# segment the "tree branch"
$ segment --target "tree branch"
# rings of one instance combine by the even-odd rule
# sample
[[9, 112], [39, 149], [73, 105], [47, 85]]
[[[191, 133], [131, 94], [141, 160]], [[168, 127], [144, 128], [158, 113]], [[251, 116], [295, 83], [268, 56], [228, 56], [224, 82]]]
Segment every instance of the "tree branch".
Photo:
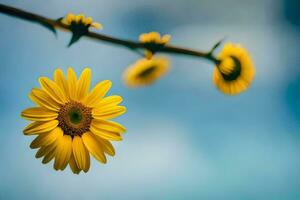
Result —
[[[179, 47], [170, 45], [148, 44], [144, 44], [139, 42], [128, 40], [117, 38], [110, 36], [89, 31], [88, 33], [83, 36], [97, 40], [99, 40], [117, 45], [123, 46], [132, 49], [146, 49], [152, 52], [162, 52], [167, 53], [187, 55], [199, 57], [207, 59], [211, 61], [216, 64], [218, 64], [219, 60], [213, 56], [211, 51], [207, 52], [203, 52], [186, 48]], [[47, 28], [56, 34], [55, 28], [63, 29], [64, 30], [71, 31], [69, 26], [62, 23], [60, 19], [56, 20], [52, 19], [36, 14], [29, 12], [16, 8], [2, 4], [0, 4], [0, 12], [8, 15], [39, 24]]]

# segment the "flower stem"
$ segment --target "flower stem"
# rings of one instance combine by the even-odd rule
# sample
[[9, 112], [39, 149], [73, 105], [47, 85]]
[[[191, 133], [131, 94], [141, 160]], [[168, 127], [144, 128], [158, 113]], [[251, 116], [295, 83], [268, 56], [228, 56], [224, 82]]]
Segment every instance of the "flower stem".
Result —
[[[187, 55], [199, 57], [204, 58], [211, 61], [215, 64], [219, 63], [218, 59], [212, 55], [212, 52], [203, 52], [191, 49], [168, 45], [148, 44], [144, 44], [139, 42], [128, 40], [118, 38], [110, 36], [89, 31], [88, 33], [83, 36], [94, 39], [99, 40], [113, 44], [123, 46], [132, 49], [144, 49], [148, 50], [152, 52], [160, 52], [176, 54]], [[0, 4], [0, 12], [8, 15], [26, 20], [32, 22], [40, 24], [44, 26], [54, 32], [55, 32], [55, 28], [63, 29], [64, 30], [71, 31], [69, 26], [62, 23], [61, 24], [61, 20], [56, 20], [52, 19], [36, 14], [29, 12], [16, 8], [2, 4]]]

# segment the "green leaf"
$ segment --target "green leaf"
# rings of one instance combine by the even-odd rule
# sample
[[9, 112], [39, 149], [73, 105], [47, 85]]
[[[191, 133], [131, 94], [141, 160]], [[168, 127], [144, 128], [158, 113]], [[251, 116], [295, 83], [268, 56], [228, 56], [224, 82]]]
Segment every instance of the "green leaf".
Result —
[[216, 49], [218, 48], [225, 39], [224, 37], [223, 39], [222, 39], [219, 41], [211, 48], [210, 53], [212, 54], [215, 50]]
[[73, 44], [77, 42], [83, 35], [81, 34], [77, 34], [73, 32], [72, 37], [68, 45], [69, 48], [72, 44]]
[[56, 36], [57, 36], [57, 33], [55, 28], [52, 24], [41, 22], [39, 22], [40, 24], [49, 30]]

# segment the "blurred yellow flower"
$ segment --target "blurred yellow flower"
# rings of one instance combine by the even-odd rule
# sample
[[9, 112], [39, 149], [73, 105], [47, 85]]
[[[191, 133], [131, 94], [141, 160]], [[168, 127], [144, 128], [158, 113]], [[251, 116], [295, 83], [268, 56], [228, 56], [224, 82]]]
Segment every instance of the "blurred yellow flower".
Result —
[[[147, 44], [147, 43], [151, 44], [151, 43], [155, 44], [164, 45], [168, 43], [170, 41], [171, 37], [172, 36], [168, 35], [169, 34], [161, 36], [158, 32], [150, 32], [148, 33], [144, 33], [139, 36], [139, 41], [142, 43]], [[144, 55], [145, 53], [145, 57], [149, 59], [153, 56], [153, 52], [149, 51], [150, 50], [145, 50]]]
[[165, 35], [161, 36], [158, 32], [151, 32], [147, 33], [144, 33], [139, 36], [139, 41], [142, 43], [149, 43], [162, 44], [164, 45], [168, 43], [171, 37], [170, 35]]
[[42, 161], [45, 164], [54, 159], [54, 170], [64, 170], [69, 163], [72, 172], [78, 174], [82, 170], [88, 172], [90, 165], [90, 154], [94, 156], [99, 162], [106, 163], [106, 154], [113, 156], [115, 155], [115, 151], [110, 141], [117, 141], [122, 140], [122, 133], [126, 132], [123, 126], [115, 122], [109, 120], [121, 115], [126, 112], [126, 107], [118, 105], [123, 99], [119, 96], [111, 96], [105, 97], [112, 84], [110, 80], [105, 80], [99, 83], [90, 91], [89, 90], [91, 79], [91, 71], [88, 67], [84, 69], [78, 80], [72, 68], [68, 68], [67, 73], [67, 77], [65, 77], [61, 69], [56, 69], [54, 73], [54, 81], [46, 77], [38, 78], [42, 89], [33, 88], [29, 95], [30, 99], [38, 106], [24, 110], [21, 114], [22, 117], [33, 122], [24, 128], [24, 135], [37, 135], [30, 145], [31, 148], [39, 148], [36, 155], [36, 158], [44, 157]]
[[140, 59], [134, 64], [125, 70], [123, 77], [124, 83], [129, 87], [138, 87], [152, 84], [162, 76], [166, 74], [169, 68], [169, 60], [165, 58], [161, 57], [154, 57], [150, 59], [148, 59], [144, 58]]
[[255, 72], [254, 64], [253, 63], [248, 52], [243, 48], [239, 45], [232, 44], [230, 43], [225, 44], [218, 58], [220, 61], [219, 65], [216, 66], [213, 73], [213, 81], [217, 88], [224, 93], [230, 95], [234, 95], [239, 93], [247, 89], [250, 85], [254, 78]]
[[91, 17], [85, 17], [85, 15], [83, 14], [74, 15], [73, 13], [69, 13], [62, 19], [62, 23], [67, 24], [65, 25], [76, 26], [82, 26], [87, 28], [92, 27], [97, 29], [101, 29], [102, 27], [103, 26], [99, 23], [95, 22], [94, 23]]

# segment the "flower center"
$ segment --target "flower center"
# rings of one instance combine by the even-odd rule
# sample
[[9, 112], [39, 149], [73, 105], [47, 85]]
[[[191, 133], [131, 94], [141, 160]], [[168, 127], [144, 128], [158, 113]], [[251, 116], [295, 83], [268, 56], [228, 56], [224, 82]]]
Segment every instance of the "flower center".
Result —
[[230, 56], [230, 58], [227, 58], [223, 60], [219, 66], [219, 69], [223, 77], [226, 81], [231, 81], [235, 80], [240, 76], [241, 72], [241, 64], [238, 58], [234, 57], [235, 56]]
[[152, 66], [148, 68], [138, 74], [138, 77], [143, 78], [145, 78], [152, 74], [154, 71], [155, 73], [156, 67], [157, 66]]
[[62, 106], [59, 112], [58, 116], [59, 126], [63, 129], [64, 133], [64, 134], [74, 136], [76, 135], [81, 136], [81, 135], [89, 130], [92, 119], [92, 117], [91, 108], [86, 107], [80, 103], [79, 102], [71, 101]]
[[86, 34], [87, 34], [88, 30], [88, 27], [89, 29], [90, 25], [85, 25], [84, 22], [83, 24], [81, 20], [80, 22], [73, 21], [72, 23], [71, 21], [70, 28], [73, 33], [74, 34], [78, 36], [82, 36]]
[[67, 114], [69, 114], [69, 118], [71, 122], [71, 123], [76, 124], [80, 123], [82, 119], [82, 114], [80, 109], [76, 108], [73, 110], [69, 110], [71, 111]]

